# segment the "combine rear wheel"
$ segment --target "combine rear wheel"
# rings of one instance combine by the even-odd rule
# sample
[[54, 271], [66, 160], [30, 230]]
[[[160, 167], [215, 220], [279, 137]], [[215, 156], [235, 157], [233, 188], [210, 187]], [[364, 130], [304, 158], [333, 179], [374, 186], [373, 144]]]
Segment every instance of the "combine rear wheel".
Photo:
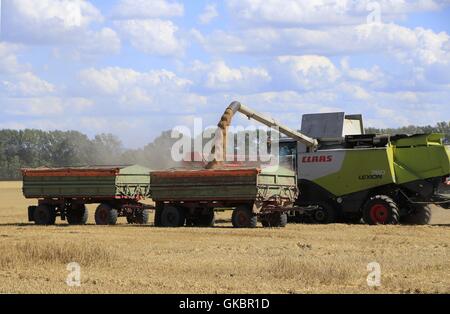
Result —
[[37, 225], [54, 225], [56, 220], [56, 215], [55, 210], [53, 207], [46, 205], [40, 205], [39, 207], [38, 205], [34, 211], [34, 220]]
[[95, 214], [95, 220], [97, 225], [115, 225], [117, 222], [118, 215], [118, 211], [110, 206], [106, 204], [100, 204], [97, 208]]
[[252, 213], [252, 211], [245, 206], [241, 206], [236, 208], [233, 212], [232, 217], [232, 223], [234, 228], [255, 228], [257, 225], [257, 216]]
[[377, 224], [386, 225], [394, 225], [398, 224], [399, 220], [399, 210], [397, 205], [393, 199], [385, 195], [378, 195], [369, 199], [364, 206], [363, 211], [363, 218], [366, 223], [370, 225], [379, 225]]
[[401, 223], [409, 225], [427, 225], [430, 223], [432, 216], [432, 211], [430, 206], [416, 206], [412, 212], [406, 216], [402, 217], [401, 218]]

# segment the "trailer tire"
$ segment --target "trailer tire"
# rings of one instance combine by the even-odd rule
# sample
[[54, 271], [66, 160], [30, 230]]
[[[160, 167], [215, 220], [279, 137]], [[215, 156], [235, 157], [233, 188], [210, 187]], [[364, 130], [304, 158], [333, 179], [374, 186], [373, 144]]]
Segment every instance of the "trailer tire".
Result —
[[79, 204], [77, 205], [73, 205], [67, 212], [67, 220], [70, 226], [71, 225], [84, 225], [87, 223], [88, 217], [88, 210], [84, 204]]
[[337, 218], [337, 210], [331, 205], [327, 203], [321, 203], [323, 204], [319, 204], [319, 208], [313, 212], [313, 222], [317, 224], [331, 224], [336, 222]]
[[34, 212], [34, 220], [37, 226], [38, 225], [54, 225], [56, 220], [56, 213], [54, 208], [50, 206], [46, 205], [41, 205], [37, 206]]
[[397, 205], [393, 199], [388, 196], [384, 195], [377, 195], [370, 198], [366, 203], [363, 208], [363, 218], [364, 222], [370, 225], [395, 225], [399, 223], [399, 210]]
[[430, 206], [416, 206], [413, 211], [409, 214], [405, 216], [401, 217], [400, 221], [402, 224], [411, 225], [427, 225], [430, 223], [432, 216], [432, 210]]
[[30, 222], [34, 222], [34, 214], [36, 210], [37, 206], [29, 206], [28, 209], [28, 221]]
[[288, 221], [288, 217], [286, 213], [273, 213], [271, 214], [264, 215], [264, 216], [261, 220], [263, 227], [268, 228], [272, 227], [277, 228], [282, 228], [286, 227]]
[[116, 225], [118, 216], [118, 211], [107, 204], [100, 204], [97, 208], [95, 214], [95, 221], [97, 225]]
[[169, 205], [170, 206], [165, 206], [161, 213], [160, 222], [161, 220], [161, 226], [164, 227], [173, 227], [171, 228], [181, 227], [185, 225], [186, 219], [186, 213], [184, 209], [180, 207], [171, 206]]
[[142, 225], [146, 225], [148, 224], [149, 216], [149, 211], [147, 210], [138, 210], [135, 217], [135, 223], [138, 224]]
[[215, 213], [214, 209], [208, 209], [205, 211], [207, 212], [200, 215], [196, 216], [191, 219], [191, 222], [194, 227], [213, 227], [215, 223]]
[[232, 218], [232, 223], [234, 228], [255, 228], [257, 225], [257, 217], [256, 215], [252, 213], [252, 211], [245, 206], [239, 206], [233, 211]]

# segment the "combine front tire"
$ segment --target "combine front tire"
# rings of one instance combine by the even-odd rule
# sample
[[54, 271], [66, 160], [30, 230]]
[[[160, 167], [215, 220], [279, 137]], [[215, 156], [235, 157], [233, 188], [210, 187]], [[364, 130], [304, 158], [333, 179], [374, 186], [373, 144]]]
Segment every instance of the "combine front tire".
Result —
[[95, 220], [97, 225], [116, 225], [118, 216], [118, 211], [110, 206], [106, 204], [100, 204], [97, 208], [95, 214]]
[[241, 206], [236, 208], [233, 212], [232, 217], [232, 223], [234, 228], [255, 228], [257, 225], [257, 216], [253, 214], [251, 210], [244, 206]]
[[401, 223], [409, 225], [427, 225], [430, 223], [432, 216], [432, 211], [430, 206], [416, 206], [412, 212], [406, 216], [402, 217], [401, 219]]
[[386, 225], [394, 225], [398, 224], [399, 220], [399, 210], [397, 205], [393, 199], [385, 195], [378, 195], [369, 199], [364, 206], [363, 211], [363, 218], [366, 223], [370, 225], [379, 225], [377, 224]]
[[53, 207], [46, 205], [40, 205], [39, 207], [38, 205], [34, 211], [34, 220], [37, 226], [38, 225], [54, 225], [56, 220], [56, 215], [55, 210]]
[[67, 212], [67, 220], [70, 225], [84, 225], [87, 223], [88, 217], [88, 210], [85, 205], [73, 205]]

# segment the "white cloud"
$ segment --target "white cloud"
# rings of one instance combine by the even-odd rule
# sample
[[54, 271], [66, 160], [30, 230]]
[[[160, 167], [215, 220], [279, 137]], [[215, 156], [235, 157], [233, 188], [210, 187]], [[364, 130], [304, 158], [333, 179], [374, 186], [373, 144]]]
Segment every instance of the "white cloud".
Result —
[[163, 17], [171, 17], [182, 16], [184, 13], [184, 6], [180, 3], [172, 1], [160, 0], [121, 0], [113, 9], [113, 17], [123, 19], [143, 19]]
[[195, 36], [205, 47], [208, 51], [215, 52], [244, 53], [251, 54], [255, 53], [267, 55], [289, 55], [310, 54], [329, 55], [374, 52], [397, 52], [415, 48], [419, 42], [416, 34], [413, 30], [393, 24], [365, 24], [357, 26], [345, 26], [321, 29], [291, 28], [273, 28], [269, 27], [244, 29], [237, 32], [216, 31], [205, 37], [197, 32]]
[[189, 76], [193, 78], [196, 82], [198, 84], [209, 90], [216, 91], [244, 91], [248, 92], [257, 90], [272, 80], [267, 70], [261, 67], [243, 67], [235, 68], [229, 67], [223, 60], [219, 60], [206, 64], [196, 60], [187, 70]]
[[[251, 28], [228, 32], [219, 30], [205, 36], [195, 29], [192, 33], [192, 37], [200, 43], [207, 51], [216, 55], [229, 54], [261, 55], [268, 56], [293, 55], [321, 55], [328, 56], [345, 55], [350, 56], [365, 53], [374, 53], [389, 58], [394, 57], [399, 65], [415, 69], [416, 81], [429, 86], [429, 81], [441, 84], [449, 84], [450, 80], [448, 73], [450, 69], [450, 36], [444, 32], [436, 33], [431, 30], [419, 27], [412, 29], [394, 24], [364, 24], [356, 26], [342, 26], [330, 28], [311, 29], [301, 28], [280, 28], [268, 27]], [[378, 68], [366, 69], [355, 69], [347, 68], [344, 61], [343, 72], [349, 78], [364, 81], [377, 81], [378, 87], [382, 87], [381, 72]]]
[[179, 56], [183, 54], [184, 50], [184, 43], [177, 36], [178, 27], [173, 22], [156, 19], [151, 19], [147, 20], [131, 20], [117, 21], [113, 24], [119, 29], [119, 32], [129, 39], [132, 46], [138, 50], [148, 54], [152, 54], [160, 56]]
[[311, 55], [306, 55], [302, 56], [281, 56], [276, 59], [276, 78], [282, 80], [281, 84], [287, 87], [292, 86], [297, 89], [307, 90], [316, 89], [323, 89], [328, 87], [337, 81], [340, 76], [339, 71], [329, 59], [323, 56]]
[[13, 95], [22, 97], [27, 96], [32, 96], [47, 95], [53, 93], [55, 90], [55, 86], [46, 81], [39, 78], [31, 72], [26, 72], [13, 75], [8, 79], [2, 81], [1, 85], [8, 95]]
[[376, 65], [369, 69], [359, 68], [352, 68], [349, 63], [349, 58], [347, 57], [341, 60], [341, 66], [343, 74], [350, 78], [350, 79], [365, 82], [373, 82], [380, 81], [384, 78], [384, 74], [379, 66]]
[[88, 1], [80, 0], [5, 0], [3, 4], [2, 36], [9, 41], [22, 43], [28, 45], [47, 45], [56, 47], [60, 54], [66, 55], [79, 59], [96, 57], [101, 54], [113, 54], [119, 52], [121, 44], [119, 37], [112, 29], [105, 27], [95, 30], [90, 27], [95, 23], [102, 23], [104, 19], [100, 11]]
[[208, 24], [213, 20], [219, 16], [216, 5], [214, 4], [208, 4], [204, 9], [204, 10], [200, 16], [199, 15], [199, 20], [201, 24]]
[[204, 105], [207, 100], [203, 97], [195, 94], [189, 91], [192, 81], [178, 77], [175, 73], [165, 70], [158, 70], [147, 72], [139, 72], [131, 69], [115, 67], [110, 68], [98, 69], [92, 68], [81, 71], [79, 76], [83, 86], [89, 96], [97, 99], [99, 103], [106, 101], [107, 106], [117, 105], [123, 109], [132, 110], [163, 111], [167, 112], [171, 111], [180, 112], [192, 112], [194, 105]]
[[[281, 2], [276, 0], [227, 0], [228, 7], [234, 17], [240, 22], [244, 21], [254, 25], [338, 25], [362, 24], [367, 22], [367, 17], [371, 11], [368, 8], [368, 4], [374, 2], [373, 0], [363, 0], [359, 1], [345, 0], [334, 1], [330, 0], [317, 0], [313, 1], [291, 0], [285, 0]], [[382, 20], [387, 21], [403, 18], [406, 14], [414, 12], [434, 11], [449, 4], [447, 0], [378, 0], [376, 2], [379, 6]]]
[[0, 42], [0, 74], [7, 74], [16, 73], [23, 70], [25, 66], [19, 64], [16, 54], [20, 49], [17, 45], [15, 45], [3, 42]]
[[3, 35], [10, 40], [15, 40], [25, 42], [30, 42], [39, 44], [69, 42], [71, 39], [69, 35], [75, 35], [84, 30], [93, 22], [101, 22], [103, 18], [99, 10], [88, 1], [78, 0], [3, 0]]

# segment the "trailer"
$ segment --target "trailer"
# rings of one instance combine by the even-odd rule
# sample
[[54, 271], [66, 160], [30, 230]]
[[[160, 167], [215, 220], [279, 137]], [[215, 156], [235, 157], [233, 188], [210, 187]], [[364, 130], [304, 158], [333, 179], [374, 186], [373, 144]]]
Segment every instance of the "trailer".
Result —
[[30, 222], [34, 222], [38, 225], [54, 225], [58, 216], [72, 225], [79, 225], [86, 224], [88, 217], [87, 204], [99, 204], [95, 212], [95, 221], [97, 225], [116, 225], [118, 217], [126, 217], [129, 224], [148, 224], [148, 212], [152, 207], [140, 202], [149, 196], [150, 186], [150, 169], [136, 165], [132, 166], [119, 166], [52, 168], [22, 169], [23, 183], [23, 193], [26, 199], [38, 199], [38, 205], [28, 207], [28, 217]]
[[232, 168], [224, 166], [220, 168], [210, 169], [178, 170], [160, 171], [151, 172], [151, 197], [155, 203], [155, 226], [166, 227], [194, 226], [201, 227], [214, 226], [216, 209], [232, 209], [232, 223], [234, 228], [255, 228], [259, 219], [264, 227], [284, 227], [287, 222], [287, 212], [293, 210], [293, 205], [298, 195], [297, 180], [295, 172], [281, 167], [259, 168]]

